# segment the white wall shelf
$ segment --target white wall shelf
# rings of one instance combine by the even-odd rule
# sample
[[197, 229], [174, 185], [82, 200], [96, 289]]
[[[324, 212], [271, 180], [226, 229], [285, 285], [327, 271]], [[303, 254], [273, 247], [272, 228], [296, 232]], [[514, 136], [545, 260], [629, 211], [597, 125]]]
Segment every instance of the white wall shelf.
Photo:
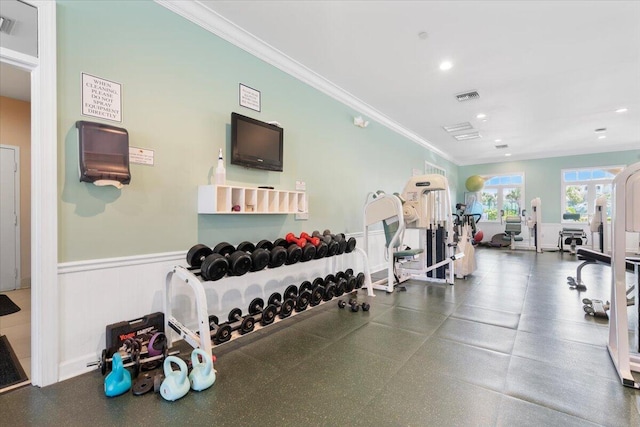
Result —
[[[198, 187], [198, 214], [289, 214], [308, 213], [308, 202], [306, 193], [302, 191], [295, 191], [268, 189], [253, 187], [245, 187], [226, 185], [203, 185]], [[233, 206], [239, 206], [239, 210], [233, 211]]]

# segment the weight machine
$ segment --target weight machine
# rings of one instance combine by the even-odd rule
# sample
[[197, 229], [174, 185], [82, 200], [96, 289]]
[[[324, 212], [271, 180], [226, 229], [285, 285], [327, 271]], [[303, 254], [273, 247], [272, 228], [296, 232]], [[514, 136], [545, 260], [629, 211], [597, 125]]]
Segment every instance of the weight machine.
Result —
[[[628, 166], [615, 177], [612, 183], [612, 206], [611, 297], [608, 350], [623, 385], [640, 389], [640, 383], [633, 378], [632, 371], [640, 373], [640, 342], [639, 319], [640, 311], [637, 310], [633, 318], [635, 334], [632, 351], [630, 350], [627, 306], [626, 273], [626, 232], [640, 232], [640, 162]], [[638, 290], [640, 286], [640, 262], [635, 262], [635, 300], [638, 301]]]
[[541, 205], [541, 200], [539, 197], [531, 200], [531, 207], [533, 215], [527, 219], [527, 225], [529, 229], [530, 234], [534, 239], [534, 246], [537, 253], [542, 253], [541, 240], [539, 237], [539, 233], [541, 226], [542, 222]]
[[473, 242], [477, 230], [476, 225], [481, 218], [481, 214], [467, 213], [467, 205], [459, 203], [455, 205], [457, 211], [454, 215], [455, 219], [454, 224], [455, 228], [454, 239], [457, 245], [457, 249], [464, 254], [464, 257], [456, 260], [455, 265], [456, 278], [464, 278], [474, 272], [476, 268], [475, 255], [475, 248]]
[[605, 195], [602, 195], [595, 200], [595, 207], [594, 214], [590, 222], [590, 228], [592, 245], [592, 249], [595, 249], [594, 246], [595, 241], [594, 234], [598, 232], [599, 238], [599, 252], [605, 253], [606, 238], [605, 237], [606, 229], [605, 225], [606, 221], [606, 213], [607, 199]]
[[[374, 288], [392, 292], [395, 285], [410, 279], [414, 279], [453, 284], [455, 276], [455, 261], [463, 257], [464, 253], [455, 253], [457, 247], [453, 241], [453, 225], [447, 177], [435, 175], [414, 176], [408, 181], [401, 195], [388, 195], [382, 192], [370, 193], [367, 197], [364, 208], [364, 247], [368, 252], [369, 228], [382, 222], [386, 241], [386, 259], [388, 263], [387, 278], [371, 283]], [[420, 246], [416, 249], [402, 249], [405, 229], [418, 229]]]
[[[570, 255], [576, 255], [576, 247], [582, 245], [584, 240], [586, 244], [587, 237], [586, 233], [582, 228], [572, 227], [564, 227], [559, 232], [558, 247], [560, 252], [565, 252], [564, 245], [569, 245], [569, 251]], [[576, 213], [563, 213], [563, 220], [579, 220], [581, 215]]]

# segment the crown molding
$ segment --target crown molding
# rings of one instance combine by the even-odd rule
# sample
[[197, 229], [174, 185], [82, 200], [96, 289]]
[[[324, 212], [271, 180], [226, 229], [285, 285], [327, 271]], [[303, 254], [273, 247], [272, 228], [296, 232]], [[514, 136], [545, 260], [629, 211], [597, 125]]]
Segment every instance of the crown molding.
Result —
[[448, 154], [435, 147], [428, 141], [402, 126], [376, 109], [317, 73], [306, 67], [287, 55], [205, 6], [202, 2], [195, 0], [188, 1], [182, 0], [155, 0], [155, 2], [243, 50], [346, 105], [404, 137], [430, 150], [441, 157], [457, 165], [457, 161]]

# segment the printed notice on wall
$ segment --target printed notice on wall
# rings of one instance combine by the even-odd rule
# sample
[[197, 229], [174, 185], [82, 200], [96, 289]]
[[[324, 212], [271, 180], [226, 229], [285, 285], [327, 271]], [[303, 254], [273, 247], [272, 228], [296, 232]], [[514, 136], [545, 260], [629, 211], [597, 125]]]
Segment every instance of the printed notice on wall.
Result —
[[141, 164], [145, 165], [154, 166], [154, 151], [152, 150], [144, 149], [136, 147], [131, 147], [130, 145], [129, 150], [129, 159], [130, 163], [137, 164]]
[[118, 122], [122, 122], [121, 111], [122, 113], [121, 84], [110, 81], [84, 73], [82, 73], [82, 115], [96, 117]]
[[260, 91], [254, 89], [244, 85], [240, 83], [239, 88], [239, 102], [241, 106], [260, 112], [261, 110], [261, 106]]

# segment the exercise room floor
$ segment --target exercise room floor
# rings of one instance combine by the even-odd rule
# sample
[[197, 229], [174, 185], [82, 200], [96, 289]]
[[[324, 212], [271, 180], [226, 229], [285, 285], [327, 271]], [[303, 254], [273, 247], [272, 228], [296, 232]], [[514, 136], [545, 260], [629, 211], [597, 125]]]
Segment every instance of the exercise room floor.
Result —
[[609, 267], [589, 266], [583, 270], [588, 291], [581, 293], [566, 286], [566, 276], [574, 275], [578, 262], [568, 254], [488, 249], [476, 251], [478, 270], [465, 280], [457, 280], [455, 286], [407, 282], [407, 291], [388, 294], [377, 290], [370, 311], [354, 313], [337, 307], [335, 301], [216, 348], [218, 377], [212, 389], [191, 393], [176, 402], [165, 402], [157, 393], [135, 398], [131, 393], [111, 399], [103, 395], [103, 377], [97, 371], [44, 388], [26, 387], [0, 396], [0, 405], [3, 425], [222, 425], [243, 426], [274, 425], [463, 426], [640, 426], [640, 392], [622, 386], [606, 350], [607, 322], [583, 314], [582, 297], [609, 299]]

